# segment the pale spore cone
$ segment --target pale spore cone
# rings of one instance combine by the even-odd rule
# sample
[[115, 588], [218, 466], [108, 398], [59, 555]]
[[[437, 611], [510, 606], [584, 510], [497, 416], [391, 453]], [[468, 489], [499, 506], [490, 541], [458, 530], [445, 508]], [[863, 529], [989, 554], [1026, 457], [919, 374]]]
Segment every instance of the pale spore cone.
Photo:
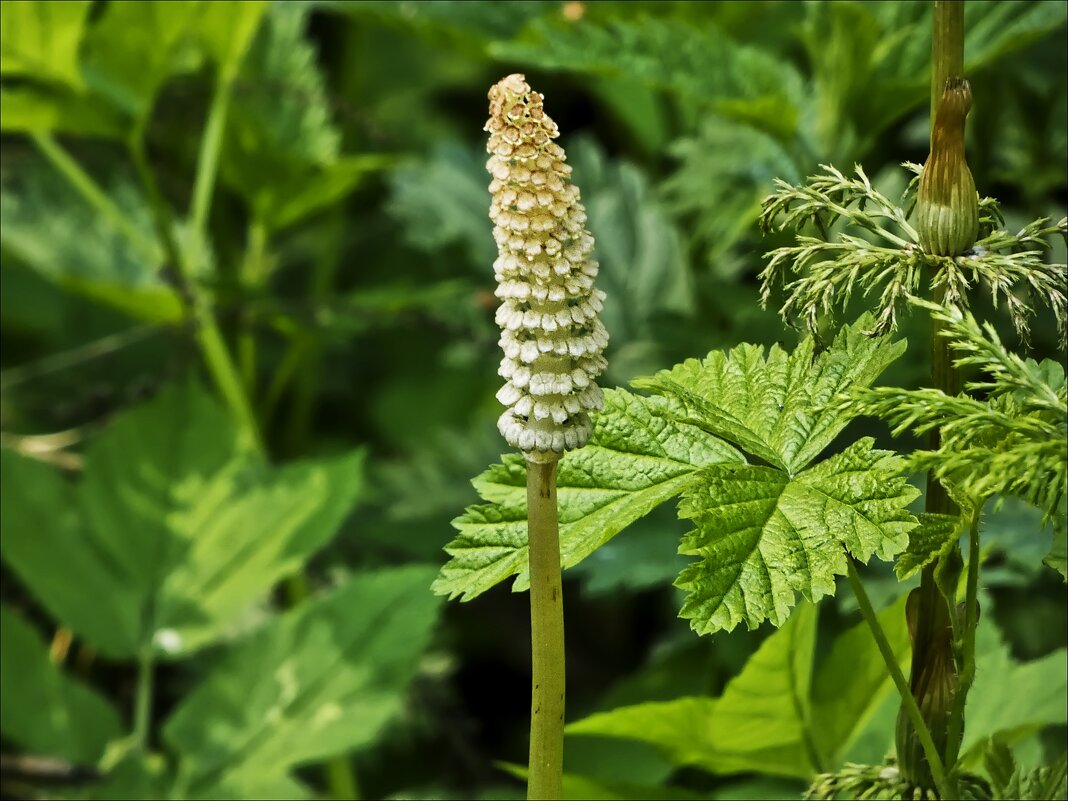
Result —
[[605, 295], [593, 285], [599, 266], [592, 256], [594, 240], [585, 226], [586, 214], [563, 149], [553, 141], [559, 135], [557, 126], [543, 110], [543, 96], [531, 90], [523, 75], [511, 74], [489, 89], [490, 116], [487, 122], [491, 202], [490, 213], [499, 254], [494, 266], [500, 303], [495, 319], [502, 330], [499, 342], [504, 354], [498, 373], [507, 381], [496, 396], [507, 409], [498, 420], [498, 429], [507, 442], [533, 461], [553, 461], [566, 451], [583, 446], [593, 431], [589, 413], [602, 407], [602, 393], [595, 381], [607, 365], [602, 354], [609, 337], [599, 317]]

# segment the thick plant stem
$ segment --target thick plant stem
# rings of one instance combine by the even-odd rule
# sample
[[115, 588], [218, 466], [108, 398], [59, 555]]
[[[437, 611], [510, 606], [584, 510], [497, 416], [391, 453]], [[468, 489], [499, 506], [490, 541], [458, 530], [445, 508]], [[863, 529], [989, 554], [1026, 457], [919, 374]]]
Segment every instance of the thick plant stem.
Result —
[[936, 789], [944, 800], [953, 797], [947, 786], [945, 772], [940, 755], [914, 696], [900, 668], [892, 647], [880, 623], [857, 573], [853, 559], [847, 558], [848, 576], [862, 615], [871, 631], [888, 670], [898, 690], [902, 700], [902, 709], [912, 722], [923, 750], [927, 757]]
[[931, 88], [931, 128], [933, 129], [937, 110], [947, 79], [963, 75], [963, 16], [964, 4], [963, 0], [933, 0], [933, 11], [932, 75]]
[[528, 527], [532, 653], [532, 684], [528, 792], [528, 799], [559, 799], [562, 795], [562, 772], [565, 693], [565, 660], [561, 570], [558, 523], [556, 479], [557, 464], [556, 460], [545, 463], [527, 462]]
[[[910, 688], [918, 703], [940, 754], [954, 752], [956, 746], [950, 742], [950, 731], [963, 732], [963, 721], [951, 723], [953, 716], [963, 705], [957, 703], [959, 680], [956, 659], [954, 616], [956, 612], [955, 599], [950, 595], [956, 586], [954, 566], [961, 563], [960, 549], [954, 545], [951, 551], [922, 570], [920, 587], [913, 591], [908, 604], [909, 628], [913, 646], [910, 680]], [[929, 761], [923, 750], [917, 747], [913, 725], [903, 707], [899, 714], [896, 737], [898, 758], [904, 776], [917, 785], [930, 787], [933, 782]], [[946, 339], [940, 335], [941, 323], [933, 321], [933, 385], [951, 396], [960, 392], [960, 373], [952, 365]], [[944, 488], [933, 476], [929, 476], [926, 489], [926, 512], [941, 514], [957, 514], [959, 510]], [[934, 432], [930, 446], [933, 450], [938, 448], [938, 435]], [[940, 580], [939, 568], [947, 572], [947, 580]]]
[[[955, 571], [961, 562], [960, 547], [954, 547], [950, 552], [922, 570], [920, 586], [910, 595], [907, 613], [913, 646], [910, 680], [910, 688], [940, 755], [955, 753], [960, 744], [950, 743], [950, 730], [957, 736], [963, 732], [963, 721], [950, 721], [964, 706], [957, 701], [960, 689], [954, 632], [956, 627]], [[947, 78], [961, 76], [963, 69], [964, 35], [963, 26], [963, 0], [933, 0], [931, 104], [932, 129]], [[916, 785], [930, 787], [938, 784], [934, 777], [935, 767], [925, 749], [918, 747], [917, 739], [920, 733], [904, 705], [899, 713], [896, 736], [898, 760], [904, 777]], [[934, 387], [949, 395], [957, 395], [961, 387], [959, 373], [952, 363], [947, 341], [940, 333], [943, 323], [934, 319], [932, 327], [932, 375]], [[955, 515], [959, 510], [937, 479], [929, 475], [926, 490], [926, 512]], [[931, 436], [930, 448], [938, 449], [938, 434], [936, 430]]]

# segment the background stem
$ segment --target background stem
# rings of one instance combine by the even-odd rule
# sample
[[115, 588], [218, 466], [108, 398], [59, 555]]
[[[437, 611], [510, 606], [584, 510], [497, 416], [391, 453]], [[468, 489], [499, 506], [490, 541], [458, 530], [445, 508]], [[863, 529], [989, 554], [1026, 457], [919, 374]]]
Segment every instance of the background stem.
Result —
[[558, 524], [556, 477], [557, 461], [546, 463], [527, 462], [527, 481], [529, 558], [532, 653], [532, 683], [528, 799], [559, 799], [562, 795], [563, 739], [565, 696], [565, 661], [561, 571]]
[[136, 694], [135, 698], [133, 731], [136, 747], [142, 751], [147, 751], [149, 738], [151, 730], [151, 716], [154, 670], [152, 649], [150, 645], [143, 648], [138, 658]]

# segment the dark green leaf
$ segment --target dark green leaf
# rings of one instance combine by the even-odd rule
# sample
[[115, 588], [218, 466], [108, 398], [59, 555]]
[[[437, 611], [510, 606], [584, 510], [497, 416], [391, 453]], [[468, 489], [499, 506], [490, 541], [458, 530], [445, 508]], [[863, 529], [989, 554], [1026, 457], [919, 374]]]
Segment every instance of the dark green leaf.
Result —
[[[122, 734], [122, 726], [118, 714], [108, 701], [87, 685], [66, 675], [50, 658], [47, 646], [29, 623], [8, 607], [0, 605], [0, 691], [4, 699], [0, 711], [0, 728], [5, 736], [31, 754], [64, 758], [83, 766], [92, 766], [101, 758], [108, 742]], [[5, 494], [13, 491], [6, 483], [9, 472], [5, 469]]]
[[422, 566], [409, 566], [353, 576], [334, 592], [302, 606], [255, 633], [224, 660], [194, 692], [187, 696], [164, 727], [164, 739], [182, 755], [181, 780], [195, 795], [213, 786], [239, 787], [279, 777], [292, 767], [373, 743], [384, 727], [403, 711], [406, 687], [415, 673], [419, 659], [429, 641], [440, 601], [427, 591], [435, 570]]
[[[242, 612], [331, 538], [355, 501], [361, 482], [362, 454], [272, 469], [243, 452], [228, 416], [193, 384], [165, 391], [153, 401], [120, 417], [91, 445], [85, 457], [85, 477], [75, 488], [41, 465], [4, 451], [5, 480], [17, 488], [4, 494], [4, 557], [51, 613], [113, 657], [131, 657], [150, 644], [163, 654], [186, 653], [222, 636]], [[57, 561], [57, 552], [71, 555]]]

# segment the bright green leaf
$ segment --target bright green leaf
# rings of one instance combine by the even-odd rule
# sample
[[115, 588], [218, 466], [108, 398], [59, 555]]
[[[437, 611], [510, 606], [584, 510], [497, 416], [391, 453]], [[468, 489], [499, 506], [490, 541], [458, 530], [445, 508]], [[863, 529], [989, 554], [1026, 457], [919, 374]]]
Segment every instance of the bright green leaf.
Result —
[[192, 71], [200, 64], [200, 53], [197, 47], [197, 35], [204, 24], [203, 17], [208, 4], [195, 1], [158, 3], [153, 0], [124, 0], [124, 2], [107, 4], [101, 17], [90, 30], [86, 42], [85, 71], [87, 81], [95, 93], [129, 116], [135, 122], [143, 122], [150, 113], [159, 90], [171, 75]]
[[1013, 658], [995, 623], [984, 612], [977, 629], [975, 682], [968, 695], [962, 758], [970, 763], [979, 759], [987, 738], [996, 735], [1004, 742], [1012, 744], [1049, 725], [1064, 725], [1068, 720], [1068, 675], [1064, 672], [1068, 650], [1061, 648], [1038, 659], [1022, 663]]
[[[123, 730], [118, 714], [108, 701], [87, 685], [66, 675], [50, 658], [47, 646], [32, 626], [13, 610], [3, 605], [0, 609], [0, 693], [4, 697], [0, 709], [0, 727], [5, 737], [31, 753], [64, 758], [81, 765], [94, 765], [101, 757], [108, 742], [122, 734]], [[8, 474], [5, 468], [5, 494], [13, 491], [6, 483]]]
[[54, 170], [35, 157], [17, 161], [5, 159], [0, 174], [0, 242], [6, 252], [16, 256], [29, 267], [59, 285], [122, 310], [129, 315], [153, 322], [173, 322], [182, 318], [182, 306], [177, 292], [160, 275], [165, 257], [155, 238], [149, 207], [133, 183], [117, 173], [105, 192], [124, 219], [121, 224], [89, 205]]
[[[561, 460], [557, 479], [562, 563], [565, 568], [575, 565], [630, 524], [693, 484], [698, 469], [714, 463], [742, 461], [734, 449], [694, 428], [665, 418], [663, 400], [642, 398], [621, 390], [606, 390], [604, 410], [596, 415], [594, 432], [586, 447], [569, 453]], [[477, 478], [474, 485], [489, 504], [469, 507], [453, 524], [462, 532], [445, 549], [453, 558], [444, 566], [434, 586], [435, 592], [469, 600], [512, 575], [518, 576], [513, 589], [520, 590], [528, 586], [527, 569], [525, 463], [520, 455], [510, 455]]]
[[97, 99], [68, 91], [32, 86], [21, 86], [12, 88], [0, 87], [0, 131], [37, 134], [53, 132], [73, 134], [90, 137], [118, 138], [123, 134], [125, 127], [123, 121]]
[[323, 77], [318, 68], [316, 51], [305, 33], [309, 10], [300, 4], [276, 4], [271, 6], [245, 59], [236, 81], [228, 119], [227, 139], [221, 163], [223, 178], [248, 200], [257, 218], [273, 228], [280, 228], [312, 210], [339, 199], [357, 183], [367, 170], [383, 166], [382, 157], [352, 158], [339, 163], [340, 132], [335, 125]]
[[0, 4], [0, 70], [6, 77], [22, 77], [63, 84], [76, 89], [83, 85], [78, 63], [78, 54], [86, 19], [91, 3], [87, 0], [69, 0], [65, 2], [48, 2], [44, 0], [25, 0]]
[[256, 193], [253, 203], [257, 215], [271, 230], [280, 230], [301, 221], [307, 217], [339, 202], [352, 191], [369, 175], [393, 166], [396, 161], [392, 156], [368, 154], [359, 156], [343, 156], [327, 166], [317, 168], [290, 181], [284, 181], [280, 175], [275, 181], [263, 182]]
[[903, 580], [925, 566], [958, 541], [961, 523], [960, 516], [925, 513], [917, 515], [918, 525], [909, 532], [909, 539], [907, 548], [898, 558], [895, 568], [895, 573], [899, 579]]
[[4, 452], [5, 481], [17, 489], [4, 493], [3, 556], [51, 613], [111, 656], [130, 658], [150, 643], [164, 654], [186, 653], [220, 637], [242, 612], [331, 538], [350, 509], [360, 489], [362, 454], [272, 468], [242, 450], [229, 417], [193, 384], [165, 391], [150, 402], [118, 418], [86, 452], [84, 478], [75, 488], [41, 465]]
[[593, 715], [567, 726], [568, 735], [595, 735], [639, 740], [654, 746], [678, 766], [695, 766], [714, 773], [756, 772], [809, 779], [816, 769], [806, 740], [809, 688], [815, 639], [816, 611], [810, 604], [802, 605], [785, 625], [767, 639], [745, 665], [744, 671], [728, 684], [721, 698], [688, 697], [666, 702], [645, 703]]
[[[889, 696], [896, 698], [896, 690], [869, 627], [862, 621], [836, 638], [829, 653], [821, 664], [812, 686], [812, 702], [811, 728], [813, 738], [827, 766], [836, 767], [843, 764], [852, 745], [863, 732]], [[878, 614], [880, 624], [902, 669], [906, 669], [912, 651], [906, 624], [905, 610], [906, 596], [902, 595], [897, 602]], [[887, 739], [892, 740], [892, 725]]]
[[254, 38], [269, 4], [264, 0], [201, 0], [200, 23], [198, 37], [206, 51], [216, 62], [223, 80], [228, 80], [235, 75]]
[[888, 338], [868, 335], [873, 322], [867, 314], [852, 325], [843, 327], [830, 348], [816, 356], [814, 339], [808, 336], [789, 354], [775, 344], [764, 358], [763, 348], [745, 343], [728, 352], [714, 351], [703, 360], [690, 359], [652, 377], [635, 380], [634, 385], [672, 398], [680, 421], [703, 428], [792, 475], [816, 458], [833, 440], [852, 417], [828, 405], [847, 388], [868, 386], [906, 349], [904, 340], [892, 344]]
[[435, 571], [421, 565], [355, 575], [336, 591], [300, 607], [261, 630], [237, 648], [183, 702], [164, 727], [164, 739], [182, 755], [184, 782], [195, 796], [208, 786], [245, 784], [258, 776], [260, 781], [281, 775], [289, 768], [373, 743], [385, 725], [403, 711], [405, 692], [430, 637], [440, 601], [426, 591]]
[[886, 560], [906, 546], [906, 535], [915, 520], [905, 508], [919, 493], [897, 474], [902, 460], [889, 452], [872, 449], [872, 439], [866, 438], [792, 478], [780, 471], [761, 466], [715, 465], [702, 471], [699, 481], [685, 491], [679, 516], [694, 520], [697, 528], [683, 539], [679, 552], [700, 558], [681, 572], [675, 584], [688, 593], [681, 612], [698, 634], [732, 629], [741, 621], [753, 629], [766, 619], [779, 626], [787, 619], [797, 591], [812, 601], [835, 591], [834, 576], [846, 573], [846, 550], [863, 562], [875, 554]]

